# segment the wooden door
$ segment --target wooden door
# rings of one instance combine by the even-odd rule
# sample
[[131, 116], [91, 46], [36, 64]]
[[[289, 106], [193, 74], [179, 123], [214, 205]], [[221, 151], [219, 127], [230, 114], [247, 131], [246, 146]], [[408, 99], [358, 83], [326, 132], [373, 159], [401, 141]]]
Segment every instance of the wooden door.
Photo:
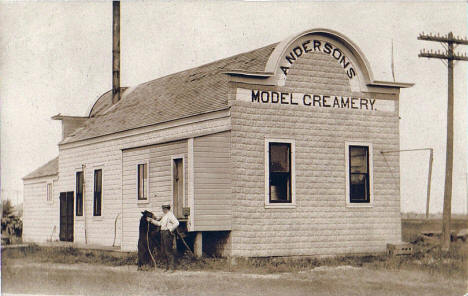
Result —
[[73, 239], [74, 227], [74, 192], [60, 192], [60, 230], [59, 237], [61, 241], [68, 241], [72, 242], [74, 238]]
[[184, 176], [183, 159], [174, 159], [173, 168], [173, 211], [174, 215], [178, 218], [183, 218], [183, 210], [184, 188]]

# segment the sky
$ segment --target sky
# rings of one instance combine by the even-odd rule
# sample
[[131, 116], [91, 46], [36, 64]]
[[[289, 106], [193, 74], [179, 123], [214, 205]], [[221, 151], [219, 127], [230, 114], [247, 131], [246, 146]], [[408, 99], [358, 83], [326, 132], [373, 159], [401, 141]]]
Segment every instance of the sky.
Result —
[[[391, 65], [393, 44], [393, 56], [396, 81], [414, 83], [415, 87], [400, 90], [400, 149], [434, 148], [434, 158], [430, 207], [432, 213], [441, 212], [443, 203], [445, 158], [447, 91], [447, 70], [442, 61], [417, 58], [420, 49], [442, 49], [441, 44], [416, 40], [420, 32], [446, 33], [452, 30], [455, 35], [467, 36], [467, 4], [463, 2], [320, 2], [164, 1], [134, 1], [121, 3], [121, 86], [130, 86], [280, 41], [290, 36], [312, 28], [325, 28], [335, 30], [345, 35], [358, 45], [369, 61], [376, 80], [392, 81]], [[97, 98], [112, 87], [112, 2], [98, 2], [0, 2], [0, 86], [1, 178], [2, 198], [10, 197], [14, 202], [22, 200], [22, 177], [58, 155], [57, 143], [61, 140], [61, 123], [50, 119], [55, 114], [86, 116]], [[468, 208], [467, 199], [467, 63], [457, 62], [455, 68], [455, 124], [453, 190], [452, 212], [465, 214]], [[403, 212], [425, 212], [429, 152], [402, 152], [400, 161], [401, 207]], [[467, 48], [459, 47], [465, 53]]]

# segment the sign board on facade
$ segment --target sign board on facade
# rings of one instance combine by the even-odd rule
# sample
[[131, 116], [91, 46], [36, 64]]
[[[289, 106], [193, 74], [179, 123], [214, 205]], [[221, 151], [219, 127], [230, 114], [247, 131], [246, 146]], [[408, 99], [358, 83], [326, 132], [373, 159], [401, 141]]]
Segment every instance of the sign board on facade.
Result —
[[294, 105], [306, 107], [358, 110], [368, 111], [373, 112], [377, 111], [384, 112], [395, 112], [395, 100], [382, 100], [369, 97], [357, 97], [319, 94], [307, 93], [284, 92], [267, 90], [237, 88], [237, 100], [249, 102], [256, 104], [287, 105]]

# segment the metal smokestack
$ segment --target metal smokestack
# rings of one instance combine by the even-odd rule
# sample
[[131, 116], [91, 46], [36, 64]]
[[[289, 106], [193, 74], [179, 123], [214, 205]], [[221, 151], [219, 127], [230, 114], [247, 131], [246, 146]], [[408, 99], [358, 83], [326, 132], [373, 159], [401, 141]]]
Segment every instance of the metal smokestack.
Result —
[[113, 70], [112, 101], [113, 104], [117, 103], [121, 98], [120, 85], [120, 1], [113, 1], [113, 46], [112, 50], [113, 64]]

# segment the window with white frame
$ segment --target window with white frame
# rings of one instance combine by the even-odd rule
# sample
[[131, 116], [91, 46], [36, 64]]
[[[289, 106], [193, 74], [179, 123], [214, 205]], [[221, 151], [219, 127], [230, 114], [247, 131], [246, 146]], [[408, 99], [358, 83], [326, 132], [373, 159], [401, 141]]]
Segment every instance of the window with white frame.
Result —
[[279, 207], [287, 205], [293, 206], [295, 203], [295, 175], [294, 168], [295, 146], [294, 141], [288, 140], [266, 140], [265, 145], [266, 154], [265, 171], [265, 204], [268, 206], [279, 206]]
[[138, 200], [141, 201], [147, 201], [148, 199], [148, 164], [146, 163], [142, 163], [137, 165], [137, 192]]
[[372, 144], [352, 143], [346, 143], [346, 168], [347, 186], [346, 190], [347, 196], [347, 204], [370, 204], [372, 196]]
[[53, 194], [52, 187], [52, 183], [47, 183], [46, 186], [46, 201], [48, 202], [52, 202]]

